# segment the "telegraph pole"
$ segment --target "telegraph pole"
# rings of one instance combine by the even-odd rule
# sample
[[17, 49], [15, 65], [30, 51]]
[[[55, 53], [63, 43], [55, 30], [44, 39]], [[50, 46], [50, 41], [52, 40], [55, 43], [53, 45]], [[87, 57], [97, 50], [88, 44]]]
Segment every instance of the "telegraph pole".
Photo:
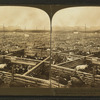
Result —
[[[5, 40], [5, 28], [3, 23], [3, 32], [4, 36], [3, 34], [3, 40]], [[3, 45], [4, 47], [4, 42], [6, 41], [3, 41]]]
[[86, 32], [86, 23], [85, 25], [85, 34]]

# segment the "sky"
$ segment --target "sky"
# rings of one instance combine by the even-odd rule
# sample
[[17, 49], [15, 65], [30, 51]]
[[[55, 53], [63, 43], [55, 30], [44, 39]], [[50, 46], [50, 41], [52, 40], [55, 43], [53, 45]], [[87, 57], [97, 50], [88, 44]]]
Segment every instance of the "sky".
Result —
[[42, 29], [46, 28], [44, 29], [49, 29], [50, 26], [49, 19], [48, 15], [42, 10], [35, 8], [30, 7], [26, 7], [10, 6], [1, 6], [0, 9], [0, 26], [2, 26], [4, 24], [5, 27], [10, 26], [20, 26], [22, 29], [26, 27], [26, 29]]
[[57, 27], [56, 26], [60, 27], [64, 27], [71, 26], [71, 27], [78, 26], [85, 26], [85, 23], [87, 27], [100, 27], [100, 7], [70, 7], [72, 8], [67, 8], [60, 10], [57, 12], [56, 13], [53, 17], [53, 27]]
[[[26, 29], [49, 29], [50, 27], [50, 21], [48, 15], [44, 11], [37, 8], [28, 7], [12, 6], [1, 6], [0, 9], [0, 26], [4, 26], [3, 25], [7, 27], [8, 26], [19, 26], [23, 29], [25, 29], [26, 26]], [[70, 27], [77, 26], [84, 26], [86, 25], [87, 27], [91, 27], [95, 26], [100, 27], [100, 7], [70, 7], [72, 8], [67, 8], [57, 11], [53, 17], [52, 24], [54, 29], [54, 27], [63, 27], [72, 26]]]

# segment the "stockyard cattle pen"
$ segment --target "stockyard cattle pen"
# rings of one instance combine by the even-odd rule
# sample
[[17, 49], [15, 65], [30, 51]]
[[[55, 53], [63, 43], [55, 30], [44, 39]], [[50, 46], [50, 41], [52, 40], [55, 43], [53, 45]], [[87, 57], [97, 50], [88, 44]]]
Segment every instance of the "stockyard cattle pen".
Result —
[[[6, 32], [6, 26], [5, 28], [3, 24], [3, 33], [1, 45], [2, 45], [3, 49], [0, 50], [0, 87], [18, 87], [47, 88], [61, 88], [82, 87], [98, 87], [100, 84], [100, 59], [99, 42], [98, 42], [99, 32], [94, 32], [97, 34], [92, 33], [89, 31], [86, 32], [86, 26], [85, 28], [85, 32], [84, 30], [79, 32], [75, 31], [66, 31], [64, 32], [58, 31], [54, 32], [58, 34], [55, 34], [55, 38], [53, 42], [55, 42], [55, 46], [54, 46], [51, 51], [51, 45], [52, 45], [49, 37], [50, 35], [50, 31], [44, 29], [42, 30], [37, 30], [37, 26], [35, 30], [18, 30], [15, 32], [9, 33], [11, 32]], [[94, 51], [96, 50], [95, 49], [98, 49], [98, 52], [93, 53], [92, 49], [94, 46]], [[83, 51], [81, 51], [85, 46], [87, 47], [91, 46], [90, 47], [88, 51], [86, 47]], [[79, 38], [83, 35], [83, 39]], [[96, 42], [95, 44], [92, 42]], [[98, 43], [97, 45], [96, 45], [97, 41]], [[99, 48], [95, 48], [97, 46]], [[9, 49], [13, 48], [13, 50]], [[86, 34], [88, 33], [89, 35]], [[15, 37], [12, 36], [14, 35]], [[85, 40], [88, 39], [87, 41]]]
[[[89, 87], [98, 86], [100, 83], [100, 75], [96, 73], [97, 71], [97, 66], [99, 66], [100, 65], [99, 60], [100, 60], [99, 58], [91, 57], [91, 55], [89, 56], [73, 55], [70, 56], [74, 58], [74, 60], [71, 60], [69, 59], [63, 62], [58, 63], [54, 64], [51, 64], [51, 76], [49, 79], [50, 62], [49, 64], [50, 57], [48, 57], [43, 60], [39, 60], [26, 58], [18, 57], [7, 55], [1, 55], [1, 57], [3, 60], [4, 65], [5, 63], [9, 66], [11, 66], [11, 69], [6, 71], [6, 66], [4, 71], [1, 67], [0, 75], [1, 87], [32, 87], [37, 88], [35, 87], [42, 88], [49, 88], [50, 86], [50, 79], [51, 81], [51, 87], [54, 88], [67, 88], [72, 87], [72, 81], [73, 79], [73, 84], [78, 87], [81, 86]], [[80, 65], [84, 65], [85, 64], [89, 65], [91, 70], [87, 70], [89, 71], [87, 72], [83, 70], [75, 70], [76, 66]], [[59, 53], [61, 56], [66, 55], [68, 58], [69, 56], [69, 55], [64, 53]], [[20, 67], [22, 69], [19, 71]], [[25, 68], [27, 68], [26, 72], [25, 69]], [[54, 54], [58, 54], [56, 53], [54, 52]], [[90, 65], [92, 64], [93, 66]]]
[[[44, 88], [48, 88], [50, 84], [49, 80], [35, 77], [33, 76], [37, 76], [34, 74], [38, 74], [39, 77], [39, 73], [43, 72], [40, 70], [44, 68], [44, 63], [49, 63], [45, 61], [49, 59], [49, 57], [48, 57], [42, 61], [38, 61], [37, 60], [38, 64], [34, 66], [34, 62], [36, 62], [36, 61], [29, 59], [25, 59], [17, 58], [11, 61], [12, 65], [11, 63], [12, 69], [12, 73], [7, 72], [3, 71], [0, 71], [0, 76], [1, 80], [5, 83], [3, 84], [8, 84], [6, 85], [10, 87], [11, 85], [12, 87], [17, 85], [17, 87], [36, 87], [40, 88], [38, 87]], [[17, 65], [17, 63], [20, 67], [22, 65], [20, 64], [25, 65], [29, 65], [33, 66], [33, 67], [23, 74], [24, 75], [13, 73], [15, 72], [14, 69]], [[57, 87], [57, 82], [53, 81], [52, 85], [54, 86], [52, 87]], [[7, 57], [7, 61], [9, 59], [10, 61], [10, 56], [7, 56], [5, 58]]]
[[[100, 83], [100, 73], [98, 73], [98, 69], [100, 65], [99, 61], [100, 59], [100, 58], [94, 57], [90, 57], [94, 55], [83, 56], [79, 55], [71, 55], [71, 57], [75, 58], [74, 59], [74, 60], [64, 62], [60, 62], [60, 63], [54, 65], [53, 63], [51, 69], [52, 74], [51, 79], [56, 81], [61, 84], [68, 84], [63, 86], [66, 87], [70, 88], [67, 86], [69, 86], [68, 83], [71, 78], [73, 79], [71, 81], [76, 78], [77, 79], [73, 81], [73, 85], [75, 83], [77, 84], [74, 86], [79, 87], [79, 86], [83, 87], [81, 86], [85, 87], [83, 86], [88, 87], [96, 87], [96, 86], [98, 87]], [[89, 66], [88, 69], [84, 70], [76, 70], [77, 65], [78, 66], [82, 66], [80, 65], [84, 66], [85, 64]], [[62, 55], [69, 57], [68, 54], [62, 53], [59, 54]], [[60, 88], [60, 86], [58, 83], [58, 87]], [[78, 78], [80, 81], [80, 82], [77, 80]], [[82, 81], [83, 85], [81, 83]], [[54, 54], [56, 54], [55, 52]]]

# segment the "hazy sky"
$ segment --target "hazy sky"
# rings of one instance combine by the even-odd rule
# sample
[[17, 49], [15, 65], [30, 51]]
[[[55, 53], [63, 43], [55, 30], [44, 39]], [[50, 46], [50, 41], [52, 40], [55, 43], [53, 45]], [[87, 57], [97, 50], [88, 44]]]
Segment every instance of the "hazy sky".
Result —
[[86, 23], [87, 27], [96, 26], [100, 26], [100, 7], [72, 7], [70, 8], [66, 8], [59, 11], [54, 15], [53, 20], [53, 26], [57, 26], [61, 27], [65, 26], [63, 27], [70, 26], [84, 26]]
[[[42, 10], [35, 8], [28, 7], [6, 6], [1, 6], [0, 9], [0, 25], [1, 27], [4, 23], [5, 26], [21, 26], [21, 28], [25, 28], [26, 25], [26, 29], [44, 29], [45, 26], [45, 29], [49, 29], [50, 27], [50, 21], [48, 15]], [[61, 27], [74, 26], [84, 26], [86, 23], [87, 27], [92, 26], [100, 26], [100, 7], [70, 7], [72, 8], [67, 8], [60, 10], [54, 15], [53, 20], [53, 27], [57, 26]]]
[[14, 6], [16, 7], [12, 6], [11, 7], [9, 6], [1, 6], [0, 9], [0, 26], [4, 24], [6, 26], [22, 26], [20, 27], [25, 28], [26, 25], [26, 29], [36, 29], [37, 26], [37, 29], [44, 29], [45, 26], [45, 29], [49, 29], [50, 25], [49, 27], [49, 18], [47, 14], [42, 10], [36, 8], [26, 7], [18, 7]]

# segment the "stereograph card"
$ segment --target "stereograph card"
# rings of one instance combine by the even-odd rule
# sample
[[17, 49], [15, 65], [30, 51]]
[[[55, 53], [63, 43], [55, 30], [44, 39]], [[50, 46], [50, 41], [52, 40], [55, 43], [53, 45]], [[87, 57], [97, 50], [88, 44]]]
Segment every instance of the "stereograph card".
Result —
[[93, 1], [89, 2], [89, 0], [84, 0], [84, 2], [75, 1], [71, 0], [64, 4], [63, 0], [61, 3], [55, 0], [55, 2], [51, 1], [45, 2], [46, 0], [39, 2], [34, 0], [22, 2], [15, 0], [15, 2], [4, 1], [0, 2], [0, 61], [0, 95], [17, 96], [76, 96], [98, 96], [100, 92], [99, 86], [100, 84], [100, 18], [100, 2], [95, 2]]

